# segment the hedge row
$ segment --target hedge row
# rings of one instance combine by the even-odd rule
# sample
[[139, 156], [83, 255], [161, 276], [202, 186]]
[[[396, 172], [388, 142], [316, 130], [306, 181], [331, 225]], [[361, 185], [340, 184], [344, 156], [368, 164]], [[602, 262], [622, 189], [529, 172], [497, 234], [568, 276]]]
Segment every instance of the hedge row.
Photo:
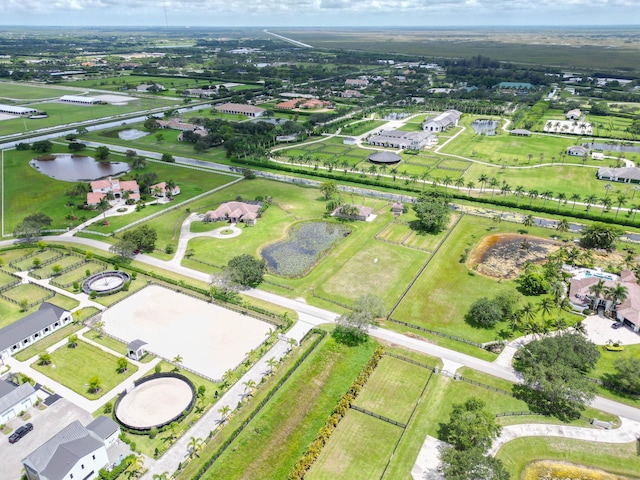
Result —
[[327, 334], [325, 331], [315, 328], [308, 331], [307, 336], [314, 334], [319, 335], [304, 353], [298, 358], [277, 383], [261, 401], [242, 423], [231, 434], [209, 459], [206, 461], [194, 476], [192, 480], [198, 480], [204, 476], [207, 471], [213, 464], [226, 450], [229, 446], [239, 435], [273, 397], [297, 369], [315, 349]]
[[318, 457], [320, 453], [339, 423], [344, 417], [349, 410], [352, 404], [363, 388], [384, 354], [384, 347], [378, 346], [367, 364], [359, 375], [354, 381], [347, 392], [343, 395], [330, 416], [318, 433], [315, 439], [308, 447], [306, 452], [296, 463], [293, 470], [288, 476], [288, 480], [302, 480], [312, 465]]
[[[635, 222], [621, 217], [616, 218], [606, 217], [599, 214], [579, 211], [558, 210], [556, 203], [552, 202], [550, 207], [526, 204], [526, 202], [518, 202], [511, 200], [501, 199], [497, 197], [492, 198], [473, 197], [462, 192], [451, 189], [448, 192], [452, 198], [476, 203], [502, 206], [530, 212], [557, 215], [632, 227], [640, 227], [640, 221]], [[371, 178], [352, 175], [346, 176], [337, 169], [332, 172], [325, 170], [313, 170], [298, 168], [272, 162], [259, 162], [241, 159], [232, 159], [237, 163], [252, 165], [257, 167], [285, 171], [291, 173], [332, 179], [346, 182], [379, 187], [392, 188], [406, 192], [419, 194], [423, 190], [403, 182], [390, 184], [390, 183]], [[602, 207], [598, 205], [592, 205], [593, 210]]]
[[134, 459], [135, 455], [131, 454], [126, 457], [122, 460], [118, 466], [114, 467], [110, 472], [105, 469], [100, 469], [98, 478], [101, 480], [115, 480], [127, 469]]

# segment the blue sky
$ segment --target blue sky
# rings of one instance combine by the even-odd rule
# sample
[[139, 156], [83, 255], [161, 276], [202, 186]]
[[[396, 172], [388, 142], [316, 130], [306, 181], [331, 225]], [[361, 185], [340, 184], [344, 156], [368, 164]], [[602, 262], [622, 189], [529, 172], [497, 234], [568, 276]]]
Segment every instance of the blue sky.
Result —
[[640, 24], [640, 0], [505, 0], [264, 0], [0, 0], [0, 25], [125, 26], [136, 25], [165, 26], [165, 4], [169, 26], [382, 26], [507, 25], [617, 25]]

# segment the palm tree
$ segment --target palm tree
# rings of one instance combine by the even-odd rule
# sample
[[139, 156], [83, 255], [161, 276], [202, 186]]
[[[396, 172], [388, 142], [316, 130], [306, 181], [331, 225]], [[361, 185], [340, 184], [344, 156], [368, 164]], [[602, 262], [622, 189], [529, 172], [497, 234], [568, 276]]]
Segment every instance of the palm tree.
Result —
[[603, 216], [605, 212], [607, 212], [611, 209], [612, 202], [611, 198], [607, 197], [605, 197], [601, 199], [602, 207], [601, 216]]
[[77, 347], [78, 343], [78, 336], [77, 334], [73, 334], [68, 337], [68, 341], [67, 346], [72, 349]]
[[154, 479], [152, 480], [169, 480], [169, 473], [165, 471], [166, 472], [164, 472], [160, 474], [154, 474], [152, 478]]
[[516, 196], [516, 206], [518, 205], [520, 196], [524, 194], [525, 190], [523, 186], [522, 185], [518, 185], [514, 190], [513, 192]]
[[503, 199], [506, 199], [506, 195], [511, 192], [511, 188], [507, 183], [503, 183], [501, 190], [503, 195]]
[[452, 183], [453, 179], [449, 176], [445, 176], [442, 182], [445, 186], [445, 193], [447, 192], [448, 186], [449, 185]]
[[471, 181], [467, 182], [467, 185], [466, 185], [469, 191], [469, 196], [471, 196], [471, 191], [475, 186], [475, 182]]
[[103, 329], [105, 325], [106, 324], [102, 321], [98, 321], [93, 324], [93, 329], [95, 329], [98, 333], [97, 339], [98, 338], [102, 338]]
[[569, 199], [571, 201], [573, 201], [572, 212], [574, 211], [575, 207], [577, 201], [581, 199], [581, 196], [577, 193], [575, 193], [571, 195]]
[[597, 200], [597, 196], [594, 194], [592, 194], [584, 198], [584, 202], [586, 203], [586, 211], [587, 213], [590, 209], [592, 204], [596, 202]]
[[493, 199], [496, 187], [499, 185], [499, 181], [494, 177], [493, 177], [489, 180], [489, 184], [492, 189], [491, 199]]
[[220, 414], [222, 419], [222, 424], [226, 421], [229, 416], [231, 412], [231, 409], [229, 405], [224, 405], [218, 409], [218, 413]]
[[390, 169], [390, 173], [392, 176], [392, 181], [394, 182], [396, 181], [396, 177], [398, 173], [398, 169], [395, 167], [394, 167]]
[[617, 206], [617, 211], [615, 217], [616, 219], [618, 215], [623, 204], [627, 201], [627, 197], [626, 196], [621, 194], [622, 195], [618, 195], [616, 199], [618, 207]]
[[202, 438], [197, 438], [192, 436], [188, 444], [189, 453], [189, 457], [190, 459], [194, 457], [194, 456], [198, 456], [198, 452], [200, 451], [203, 446], [204, 443]]
[[617, 282], [614, 286], [607, 289], [606, 292], [607, 296], [612, 300], [612, 308], [615, 309], [617, 304], [623, 303], [628, 297], [628, 288], [624, 286]]
[[140, 455], [135, 455], [131, 460], [127, 471], [129, 478], [133, 478], [136, 479], [140, 477], [142, 473], [144, 466], [144, 456]]
[[559, 211], [560, 205], [563, 200], [566, 204], [566, 201], [567, 197], [565, 193], [561, 192], [557, 195], [558, 204], [557, 205], [557, 211]]
[[465, 184], [465, 182], [464, 177], [461, 176], [456, 179], [454, 184], [455, 184], [459, 191]]
[[533, 216], [533, 215], [530, 214], [526, 216], [523, 221], [523, 225], [526, 227], [531, 227], [535, 225], [535, 220]]
[[557, 231], [563, 232], [563, 233], [568, 231], [570, 227], [569, 222], [564, 218], [557, 222], [556, 227], [555, 227]]
[[234, 372], [230, 369], [223, 373], [222, 378], [224, 387], [223, 388], [229, 385], [234, 378]]
[[108, 201], [107, 201], [106, 197], [102, 197], [99, 201], [97, 205], [97, 209], [98, 208], [104, 216], [104, 219], [106, 219], [106, 210], [107, 210], [111, 207]]
[[520, 310], [520, 316], [524, 323], [527, 324], [532, 322], [537, 312], [537, 310], [532, 302], [527, 302]]
[[178, 371], [180, 366], [181, 365], [183, 361], [183, 357], [179, 354], [174, 357], [173, 356], [172, 362], [174, 365], [175, 371]]
[[483, 193], [486, 182], [489, 180], [488, 176], [485, 174], [481, 174], [478, 180], [480, 182], [481, 186], [481, 192], [479, 193]]
[[603, 279], [599, 279], [597, 283], [590, 286], [589, 289], [590, 294], [591, 292], [594, 309], [596, 308], [599, 302], [601, 296], [602, 296], [606, 289], [605, 283]]
[[266, 362], [270, 369], [270, 372], [268, 373], [273, 373], [279, 362], [278, 361], [275, 357], [271, 357], [271, 358], [266, 361]]
[[174, 190], [175, 190], [177, 186], [176, 182], [172, 180], [169, 180], [165, 182], [165, 188], [166, 196], [169, 197], [173, 196], [172, 194]]
[[257, 385], [255, 381], [251, 379], [247, 380], [248, 381], [243, 382], [243, 384], [245, 388], [245, 393], [249, 396], [251, 396], [253, 392]]
[[586, 335], [586, 328], [584, 325], [582, 320], [580, 320], [576, 322], [572, 327], [576, 333], [583, 334], [581, 335]]
[[541, 311], [543, 319], [544, 318], [550, 314], [555, 304], [555, 303], [552, 298], [548, 297], [543, 297], [545, 298], [542, 298], [539, 304], [539, 311]]
[[531, 207], [533, 200], [537, 198], [539, 195], [539, 194], [538, 190], [534, 189], [533, 189], [528, 192], [529, 199], [530, 197], [530, 207]]
[[605, 197], [607, 197], [608, 196], [611, 189], [612, 189], [612, 185], [610, 184], [606, 184], [604, 187], [606, 191], [605, 193]]

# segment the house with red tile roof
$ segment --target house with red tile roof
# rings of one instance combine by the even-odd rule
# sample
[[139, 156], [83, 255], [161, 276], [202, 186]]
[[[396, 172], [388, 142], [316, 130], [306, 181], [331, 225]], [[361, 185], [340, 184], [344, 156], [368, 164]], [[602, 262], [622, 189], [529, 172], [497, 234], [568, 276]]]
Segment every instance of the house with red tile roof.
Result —
[[168, 191], [166, 182], [161, 182], [154, 185], [149, 186], [149, 193], [154, 196], [159, 198], [172, 197], [181, 193], [180, 187], [176, 185]]
[[203, 221], [207, 222], [224, 221], [228, 221], [232, 223], [237, 223], [242, 222], [248, 225], [255, 225], [261, 208], [261, 204], [252, 204], [236, 201], [222, 203], [216, 210], [206, 212]]
[[90, 182], [91, 192], [87, 193], [87, 205], [94, 206], [98, 204], [102, 198], [106, 197], [108, 193], [112, 193], [115, 199], [120, 199], [126, 196], [131, 200], [136, 201], [140, 199], [140, 192], [138, 183], [134, 180], [120, 180], [116, 178], [109, 177], [106, 179], [102, 179]]

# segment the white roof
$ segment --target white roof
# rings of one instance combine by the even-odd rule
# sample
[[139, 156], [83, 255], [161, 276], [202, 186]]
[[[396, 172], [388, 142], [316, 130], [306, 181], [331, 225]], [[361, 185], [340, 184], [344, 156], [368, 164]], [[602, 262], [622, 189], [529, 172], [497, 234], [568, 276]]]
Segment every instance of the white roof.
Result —
[[22, 107], [3, 104], [0, 104], [0, 111], [7, 113], [14, 113], [19, 115], [28, 113], [37, 112], [37, 110], [33, 108]]
[[95, 99], [97, 98], [89, 97], [73, 95], [64, 95], [59, 99], [62, 101], [76, 102], [89, 103], [95, 103], [99, 100]]

